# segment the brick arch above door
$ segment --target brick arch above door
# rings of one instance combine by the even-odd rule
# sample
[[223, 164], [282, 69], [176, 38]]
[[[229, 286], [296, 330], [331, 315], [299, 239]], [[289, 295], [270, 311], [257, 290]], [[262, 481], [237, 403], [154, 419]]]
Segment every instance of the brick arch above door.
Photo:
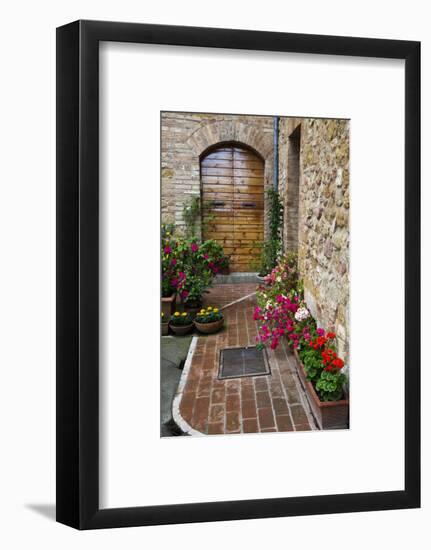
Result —
[[[191, 167], [193, 172], [199, 174], [200, 172], [200, 160], [204, 154], [221, 144], [226, 143], [235, 143], [241, 146], [247, 147], [256, 152], [264, 161], [264, 187], [265, 189], [273, 184], [273, 157], [274, 159], [273, 130], [272, 126], [267, 132], [253, 122], [249, 123], [228, 118], [224, 120], [219, 120], [214, 122], [202, 123], [199, 128], [192, 133], [185, 142], [190, 150], [193, 152], [193, 159]], [[268, 216], [266, 204], [264, 206], [264, 236], [267, 236], [267, 222]]]
[[[264, 181], [265, 189], [273, 184], [273, 142], [274, 134], [273, 117], [242, 115], [167, 112], [162, 114], [162, 141], [161, 164], [162, 206], [162, 219], [164, 223], [174, 223], [179, 233], [184, 230], [183, 208], [186, 201], [191, 197], [200, 195], [200, 159], [203, 153], [219, 143], [232, 142], [239, 142], [253, 149], [265, 160]], [[265, 209], [265, 236], [267, 233], [267, 213]], [[197, 236], [202, 237], [201, 228], [197, 227]]]
[[200, 157], [206, 150], [219, 143], [228, 142], [236, 142], [241, 143], [253, 149], [266, 160], [273, 156], [273, 137], [272, 133], [264, 133], [262, 130], [251, 124], [231, 120], [229, 121], [218, 121], [202, 125], [188, 138], [187, 143], [194, 152], [196, 156]]

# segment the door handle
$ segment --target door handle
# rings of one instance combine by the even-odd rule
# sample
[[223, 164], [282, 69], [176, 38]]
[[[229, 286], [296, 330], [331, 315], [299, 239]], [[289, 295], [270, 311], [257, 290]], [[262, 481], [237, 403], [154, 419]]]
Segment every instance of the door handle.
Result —
[[241, 205], [242, 207], [247, 208], [254, 208], [256, 207], [256, 203], [250, 202], [243, 202]]
[[221, 207], [225, 205], [226, 204], [222, 201], [213, 201], [212, 204], [213, 207]]

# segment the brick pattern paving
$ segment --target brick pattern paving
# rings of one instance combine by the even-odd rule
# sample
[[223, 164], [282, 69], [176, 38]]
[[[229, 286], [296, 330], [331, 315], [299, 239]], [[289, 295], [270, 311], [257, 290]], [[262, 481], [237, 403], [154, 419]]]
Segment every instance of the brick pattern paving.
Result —
[[[205, 434], [223, 434], [298, 431], [315, 429], [314, 424], [310, 424], [304, 405], [305, 401], [299, 382], [296, 377], [292, 354], [286, 345], [281, 345], [277, 350], [268, 352], [271, 371], [269, 375], [223, 380], [218, 380], [219, 354], [221, 348], [255, 345], [256, 325], [253, 319], [253, 309], [256, 303], [255, 295], [223, 310], [226, 328], [216, 335], [199, 336], [185, 384], [180, 405], [181, 416], [194, 429]], [[212, 289], [206, 301], [214, 305], [232, 302], [233, 296], [250, 294], [255, 289], [255, 285], [243, 285], [220, 285]]]
[[225, 284], [215, 285], [209, 289], [209, 291], [204, 294], [203, 303], [205, 307], [209, 305], [221, 308], [243, 297], [254, 293], [256, 289], [256, 283], [237, 283], [235, 284]]

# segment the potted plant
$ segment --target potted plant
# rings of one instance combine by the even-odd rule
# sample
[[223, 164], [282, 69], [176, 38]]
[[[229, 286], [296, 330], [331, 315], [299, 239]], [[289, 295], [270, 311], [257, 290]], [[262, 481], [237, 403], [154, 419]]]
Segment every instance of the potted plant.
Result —
[[335, 354], [322, 363], [322, 358], [313, 352], [318, 350], [306, 350], [303, 354], [295, 349], [296, 367], [301, 383], [305, 391], [311, 409], [320, 429], [343, 429], [349, 426], [349, 401], [344, 391], [346, 376], [340, 371], [344, 363]]
[[169, 318], [167, 317], [166, 316], [162, 310], [161, 315], [161, 332], [162, 336], [164, 336], [168, 335], [169, 331]]
[[[321, 328], [316, 328], [314, 320], [305, 308], [299, 308], [294, 315], [298, 322], [294, 332], [295, 338], [289, 338], [289, 344], [293, 349], [296, 360], [295, 364], [298, 375], [314, 417], [321, 429], [340, 429], [347, 428], [349, 423], [349, 401], [344, 389], [348, 377], [342, 372], [345, 363], [337, 354], [335, 347], [335, 333], [326, 331]], [[309, 314], [305, 318], [305, 312]]]
[[205, 309], [201, 309], [194, 319], [194, 323], [198, 331], [205, 334], [210, 334], [214, 333], [218, 331], [223, 327], [224, 323], [224, 318], [222, 314], [218, 308], [213, 308], [210, 306]]
[[185, 310], [192, 315], [194, 315], [202, 308], [202, 297], [208, 285], [206, 277], [201, 274], [188, 274], [185, 279], [185, 281], [180, 294]]
[[168, 285], [164, 285], [164, 281], [162, 279], [162, 290], [161, 305], [161, 309], [166, 318], [169, 318], [175, 310], [176, 294], [174, 289]]
[[177, 266], [177, 260], [174, 254], [172, 234], [173, 228], [168, 225], [162, 225], [161, 270], [161, 291], [162, 295], [161, 300], [161, 309], [167, 319], [171, 316], [175, 309], [176, 294]]
[[193, 328], [193, 322], [192, 318], [190, 314], [186, 312], [180, 312], [176, 311], [171, 317], [169, 324], [169, 326], [174, 333], [175, 334], [181, 336], [190, 333]]

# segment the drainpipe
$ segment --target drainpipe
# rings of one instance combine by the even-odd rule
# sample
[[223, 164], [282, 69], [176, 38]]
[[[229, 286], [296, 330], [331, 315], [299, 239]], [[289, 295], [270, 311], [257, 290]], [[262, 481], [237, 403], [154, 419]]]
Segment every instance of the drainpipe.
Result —
[[273, 182], [274, 190], [278, 192], [279, 166], [279, 117], [275, 115], [274, 120], [274, 135], [273, 139], [274, 151], [274, 159], [273, 178]]

